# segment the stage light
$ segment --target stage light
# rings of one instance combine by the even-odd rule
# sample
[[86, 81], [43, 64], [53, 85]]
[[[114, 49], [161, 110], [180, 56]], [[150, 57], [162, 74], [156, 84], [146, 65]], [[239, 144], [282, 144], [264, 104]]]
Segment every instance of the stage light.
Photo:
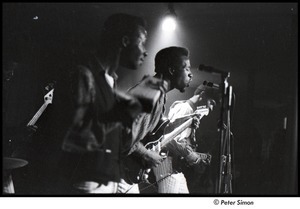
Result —
[[168, 9], [167, 13], [166, 13], [162, 23], [162, 27], [163, 31], [170, 32], [175, 30], [176, 28], [176, 22], [177, 16], [175, 12], [174, 7], [172, 3], [169, 3], [168, 5]]
[[165, 31], [174, 31], [176, 28], [176, 22], [175, 18], [171, 16], [167, 16], [167, 18], [166, 16], [162, 24], [162, 29]]

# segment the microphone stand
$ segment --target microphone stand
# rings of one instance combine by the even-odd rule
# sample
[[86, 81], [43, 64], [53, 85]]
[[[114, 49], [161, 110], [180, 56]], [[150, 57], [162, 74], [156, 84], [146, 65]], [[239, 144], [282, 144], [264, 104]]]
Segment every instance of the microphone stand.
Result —
[[231, 112], [230, 114], [231, 109], [232, 91], [232, 86], [229, 86], [227, 80], [231, 74], [222, 74], [222, 97], [221, 114], [220, 119], [221, 117], [220, 126], [220, 163], [218, 180], [217, 189], [217, 193], [222, 194], [232, 194], [232, 169], [231, 164], [232, 160], [231, 149], [231, 132], [230, 128], [231, 118]]

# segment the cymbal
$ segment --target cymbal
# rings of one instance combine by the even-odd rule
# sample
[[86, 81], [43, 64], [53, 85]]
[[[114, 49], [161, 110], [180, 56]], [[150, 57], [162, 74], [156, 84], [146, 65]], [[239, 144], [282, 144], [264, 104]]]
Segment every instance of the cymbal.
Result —
[[28, 161], [22, 159], [16, 158], [4, 157], [3, 160], [3, 169], [6, 170], [19, 168], [24, 166], [28, 164]]

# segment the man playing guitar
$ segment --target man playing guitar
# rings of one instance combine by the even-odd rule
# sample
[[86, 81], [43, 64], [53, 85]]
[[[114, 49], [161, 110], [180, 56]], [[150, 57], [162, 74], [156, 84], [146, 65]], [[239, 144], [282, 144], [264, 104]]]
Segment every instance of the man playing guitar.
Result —
[[[206, 164], [210, 164], [211, 158], [210, 154], [206, 154], [195, 152], [194, 146], [192, 145], [195, 140], [195, 130], [199, 127], [200, 121], [198, 116], [198, 120], [195, 120], [189, 127], [184, 130], [179, 134], [163, 148], [162, 152], [168, 153], [168, 155], [164, 161], [157, 167], [152, 169], [153, 170], [158, 187], [158, 193], [189, 193], [186, 179], [182, 171], [182, 163], [178, 163], [184, 161], [189, 166], [193, 166], [201, 163]], [[196, 90], [191, 98], [187, 100], [180, 101], [176, 101], [171, 105], [168, 117], [171, 123], [177, 119], [185, 116], [190, 115], [200, 108], [200, 104], [207, 103], [201, 108], [206, 107], [211, 111], [216, 103], [213, 99], [206, 98], [205, 87], [201, 84]], [[204, 115], [200, 115], [200, 117]]]
[[[185, 91], [192, 79], [191, 64], [190, 66], [189, 52], [186, 48], [174, 46], [160, 50], [155, 57], [155, 75], [152, 77], [158, 78], [163, 80], [163, 89], [158, 100], [153, 107], [150, 113], [141, 113], [135, 120], [131, 128], [132, 132], [129, 136], [132, 140], [129, 151], [125, 160], [130, 159], [130, 156], [136, 156], [137, 160], [135, 161], [144, 161], [148, 168], [152, 168], [159, 165], [164, 159], [159, 153], [150, 150], [145, 147], [141, 141], [143, 139], [154, 130], [163, 115], [165, 110], [166, 94], [172, 90], [177, 89], [181, 92]], [[133, 183], [137, 183], [129, 180], [126, 174], [119, 184], [118, 191], [120, 193], [139, 193], [139, 191]], [[126, 172], [131, 171], [131, 163], [125, 162]], [[133, 91], [141, 85], [138, 84], [130, 89], [129, 93]]]

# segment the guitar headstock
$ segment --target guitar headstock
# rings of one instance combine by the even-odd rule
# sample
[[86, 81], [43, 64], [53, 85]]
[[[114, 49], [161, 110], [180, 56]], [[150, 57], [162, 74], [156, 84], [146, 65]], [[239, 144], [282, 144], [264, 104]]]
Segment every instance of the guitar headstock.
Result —
[[46, 89], [48, 92], [44, 97], [44, 99], [45, 103], [50, 104], [52, 103], [53, 99], [54, 85], [55, 83], [53, 82], [51, 83], [50, 83], [45, 87], [45, 91]]
[[50, 104], [51, 104], [53, 99], [53, 95], [54, 89], [50, 90], [44, 97], [44, 99], [45, 103]]
[[200, 157], [201, 161], [205, 164], [210, 164], [211, 163], [212, 155], [211, 155], [208, 153], [198, 153], [197, 151], [197, 153]]

